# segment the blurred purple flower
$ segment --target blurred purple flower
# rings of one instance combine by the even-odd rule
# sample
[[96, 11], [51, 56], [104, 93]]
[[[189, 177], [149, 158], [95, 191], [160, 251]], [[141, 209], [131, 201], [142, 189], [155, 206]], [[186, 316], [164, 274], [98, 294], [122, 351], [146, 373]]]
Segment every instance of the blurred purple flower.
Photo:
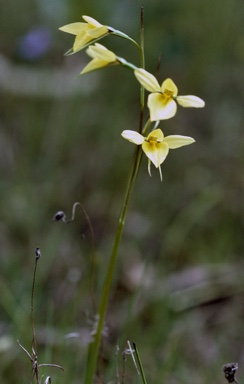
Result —
[[52, 44], [52, 36], [51, 32], [49, 28], [44, 26], [36, 26], [31, 28], [28, 33], [20, 38], [19, 43], [18, 51], [22, 58], [29, 60], [34, 60], [39, 58], [45, 54], [49, 49]]

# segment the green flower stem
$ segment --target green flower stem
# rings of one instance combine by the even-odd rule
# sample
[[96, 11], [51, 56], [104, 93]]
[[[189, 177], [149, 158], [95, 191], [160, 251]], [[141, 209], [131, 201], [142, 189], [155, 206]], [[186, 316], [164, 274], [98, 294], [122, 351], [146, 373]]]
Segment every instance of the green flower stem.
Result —
[[[133, 189], [140, 164], [142, 155], [142, 147], [137, 145], [129, 179], [120, 216], [112, 250], [109, 261], [109, 263], [105, 278], [104, 283], [102, 290], [101, 298], [99, 306], [99, 318], [96, 333], [93, 341], [89, 344], [88, 357], [86, 367], [85, 377], [84, 384], [92, 384], [96, 369], [97, 361], [104, 323], [106, 311], [108, 303], [110, 290], [117, 258], [117, 255], [122, 235], [129, 204], [130, 199], [132, 195]], [[146, 133], [151, 123], [151, 121], [148, 119], [142, 131]]]
[[[142, 5], [141, 10], [140, 29], [140, 62], [141, 68], [145, 69], [145, 63], [144, 44], [144, 9]], [[140, 91], [140, 102], [141, 112], [140, 125], [141, 129], [139, 129], [139, 133], [141, 133], [142, 127], [143, 116], [145, 105], [145, 90], [143, 86], [141, 84]]]
[[[125, 222], [129, 204], [140, 164], [142, 155], [142, 146], [137, 146], [127, 187], [121, 212], [110, 258], [105, 278], [100, 301], [98, 314], [99, 316], [97, 328], [94, 340], [89, 344], [88, 357], [86, 368], [84, 384], [91, 384], [93, 381], [96, 369], [97, 361], [104, 323], [109, 297], [112, 281], [116, 263], [118, 251], [123, 232]], [[147, 131], [152, 121], [148, 120], [143, 129], [143, 118], [145, 102], [144, 101], [145, 90], [141, 85], [140, 92], [140, 105], [139, 132], [143, 132]], [[145, 68], [144, 47], [144, 10], [142, 6], [141, 8], [140, 37], [140, 62], [141, 68]], [[122, 65], [133, 70], [137, 68], [132, 64], [123, 59], [119, 58]]]
[[111, 33], [117, 36], [128, 40], [132, 42], [136, 47], [140, 49], [140, 47], [138, 43], [134, 40], [124, 33], [120, 31], [113, 29], [115, 28], [109, 27], [109, 29], [110, 33]]
[[134, 71], [136, 69], [138, 68], [133, 64], [127, 61], [123, 58], [119, 57], [117, 57], [118, 60], [121, 65]]
[[108, 303], [110, 290], [113, 276], [119, 247], [124, 227], [126, 216], [128, 209], [130, 198], [131, 198], [135, 181], [138, 171], [141, 159], [142, 153], [141, 146], [137, 146], [131, 172], [125, 195], [124, 201], [120, 216], [112, 250], [109, 261], [109, 263], [105, 278], [104, 283], [102, 290], [101, 299], [99, 306], [99, 317], [97, 329], [95, 334], [94, 339], [90, 344], [88, 354], [88, 358], [84, 383], [87, 384], [91, 384], [94, 377], [100, 344], [106, 311]]

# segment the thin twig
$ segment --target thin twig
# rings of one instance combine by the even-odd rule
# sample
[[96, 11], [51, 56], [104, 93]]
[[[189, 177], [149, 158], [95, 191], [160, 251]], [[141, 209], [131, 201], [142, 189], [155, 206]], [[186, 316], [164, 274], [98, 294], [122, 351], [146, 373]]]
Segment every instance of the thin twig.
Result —
[[[44, 366], [55, 367], [64, 370], [60, 365], [54, 364], [38, 364], [37, 357], [37, 347], [35, 330], [34, 315], [34, 294], [35, 284], [36, 278], [37, 264], [38, 261], [41, 256], [41, 252], [39, 247], [37, 247], [35, 251], [36, 258], [35, 259], [35, 265], [34, 269], [32, 286], [31, 299], [31, 315], [32, 337], [32, 354], [30, 354], [20, 343], [18, 339], [17, 341], [21, 349], [26, 353], [30, 360], [32, 364], [33, 377], [37, 378], [36, 379], [36, 384], [41, 384], [39, 378], [39, 367]], [[45, 384], [50, 383], [51, 383], [51, 378], [52, 377], [48, 376], [45, 381]]]
[[37, 265], [39, 259], [41, 255], [40, 249], [38, 246], [35, 251], [36, 256], [35, 261], [35, 265], [34, 269], [32, 286], [31, 299], [31, 315], [32, 333], [32, 349], [34, 349], [34, 353], [37, 354], [37, 347], [35, 330], [34, 315], [34, 293], [36, 277]]

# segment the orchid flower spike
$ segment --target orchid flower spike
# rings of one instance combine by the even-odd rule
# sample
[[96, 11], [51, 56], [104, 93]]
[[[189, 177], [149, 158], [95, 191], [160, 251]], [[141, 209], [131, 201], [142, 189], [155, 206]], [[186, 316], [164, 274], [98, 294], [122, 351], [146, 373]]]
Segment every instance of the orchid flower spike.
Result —
[[159, 169], [161, 182], [162, 178], [161, 165], [164, 161], [168, 155], [169, 149], [175, 149], [187, 145], [194, 143], [196, 141], [192, 138], [187, 136], [176, 135], [172, 135], [165, 137], [161, 129], [153, 130], [146, 138], [137, 132], [129, 130], [122, 131], [122, 137], [133, 143], [137, 145], [142, 145], [142, 149], [145, 154], [149, 159], [148, 168], [149, 175], [151, 176], [151, 162]]
[[178, 96], [178, 88], [170, 78], [168, 78], [160, 85], [155, 77], [151, 74], [145, 70], [141, 68], [137, 68], [134, 72], [137, 79], [145, 89], [151, 92], [148, 98], [148, 106], [150, 113], [150, 117], [151, 121], [156, 121], [161, 120], [168, 119], [172, 117], [176, 114], [177, 108], [177, 103], [184, 107], [190, 107], [201, 108], [205, 106], [205, 102], [197, 96], [190, 95], [184, 96]]

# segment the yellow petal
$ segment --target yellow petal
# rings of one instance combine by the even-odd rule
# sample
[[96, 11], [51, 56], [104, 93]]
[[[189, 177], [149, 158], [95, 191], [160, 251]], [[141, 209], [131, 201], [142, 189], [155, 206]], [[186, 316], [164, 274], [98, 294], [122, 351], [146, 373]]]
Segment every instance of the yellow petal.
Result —
[[172, 117], [176, 114], [177, 106], [176, 102], [172, 99], [170, 99], [166, 98], [163, 94], [159, 93], [153, 93], [149, 95], [148, 100], [148, 105], [150, 112], [150, 117], [151, 121], [154, 121], [168, 119]]
[[141, 145], [144, 141], [145, 139], [142, 135], [135, 131], [128, 130], [124, 130], [121, 135], [122, 135], [122, 137], [133, 143], [137, 145]]
[[65, 25], [59, 28], [61, 31], [75, 35], [77, 35], [87, 30], [87, 26], [89, 28], [86, 23], [80, 22], [75, 22], [77, 23], [73, 23]]
[[149, 134], [147, 138], [147, 141], [149, 141], [162, 142], [164, 139], [164, 135], [162, 131], [160, 130], [162, 129], [156, 129], [149, 133]]
[[91, 39], [95, 39], [104, 35], [108, 33], [108, 28], [106, 26], [102, 26], [100, 27], [88, 30], [87, 33], [91, 37], [93, 38]]
[[168, 144], [168, 145], [170, 149], [174, 149], [187, 145], [194, 143], [196, 141], [192, 138], [187, 136], [175, 135], [172, 135], [165, 137], [163, 141], [165, 142], [164, 143]]
[[97, 38], [93, 38], [90, 34], [86, 33], [85, 34], [77, 36], [76, 37], [73, 47], [73, 53], [79, 52], [78, 51], [88, 47], [88, 46], [96, 41], [100, 40], [102, 38], [107, 35], [107, 33], [102, 35]]
[[89, 47], [86, 52], [91, 57], [95, 59], [95, 58], [109, 62], [117, 61], [116, 60], [116, 55], [111, 51], [107, 49], [107, 48], [100, 44], [96, 43], [95, 45]]
[[144, 141], [142, 144], [142, 148], [147, 157], [152, 161], [156, 168], [158, 168], [163, 162], [167, 156], [169, 151], [169, 148], [167, 144], [163, 142], [157, 144]]
[[192, 95], [189, 95], [185, 96], [178, 96], [177, 99], [178, 104], [184, 107], [190, 107], [201, 108], [205, 106], [205, 102], [200, 98], [196, 96]]
[[76, 36], [73, 46], [73, 52], [76, 52], [82, 49], [88, 42], [92, 41], [92, 38], [88, 35], [85, 33], [83, 33]]
[[176, 85], [174, 83], [170, 78], [168, 78], [162, 83], [161, 88], [162, 92], [165, 93], [172, 93], [172, 96], [175, 97], [176, 97], [178, 93], [178, 89]]
[[89, 24], [95, 27], [99, 27], [103, 25], [98, 22], [98, 21], [91, 17], [84, 15], [81, 17]]
[[107, 28], [102, 26], [103, 27], [101, 27], [94, 29], [90, 29], [81, 33], [76, 36], [73, 47], [73, 52], [76, 52], [80, 50], [89, 43], [90, 43], [99, 38], [105, 36], [108, 32], [107, 33]]
[[145, 70], [141, 68], [134, 70], [135, 75], [137, 79], [141, 84], [144, 88], [150, 92], [161, 92], [161, 89], [159, 84], [156, 78], [151, 74]]
[[89, 72], [105, 67], [109, 65], [110, 63], [107, 61], [102, 60], [98, 59], [94, 58], [96, 59], [91, 60], [84, 68], [81, 72], [80, 74], [82, 75]]

